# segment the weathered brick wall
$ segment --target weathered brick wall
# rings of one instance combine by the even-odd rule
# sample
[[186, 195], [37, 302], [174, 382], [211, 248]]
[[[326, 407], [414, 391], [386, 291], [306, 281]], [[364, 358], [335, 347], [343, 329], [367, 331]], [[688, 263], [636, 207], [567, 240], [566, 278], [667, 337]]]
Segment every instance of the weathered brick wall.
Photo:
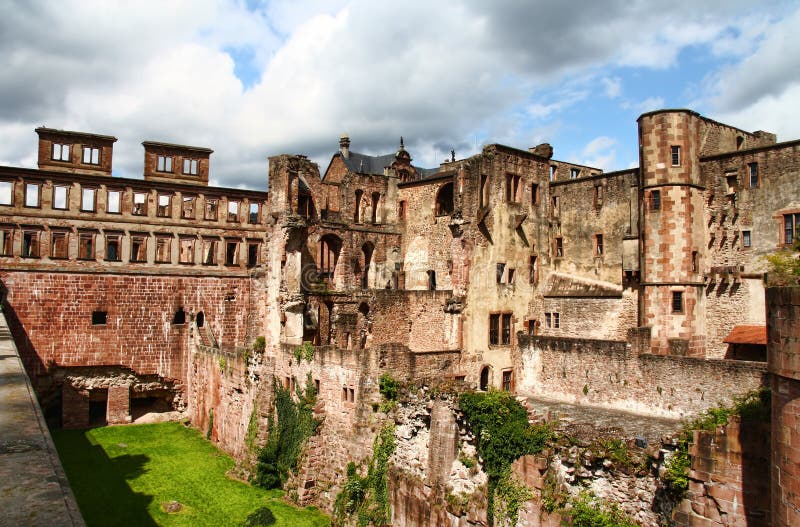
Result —
[[690, 416], [721, 403], [730, 404], [733, 398], [765, 385], [766, 368], [763, 363], [721, 360], [710, 360], [686, 357], [651, 355], [636, 356], [626, 342], [543, 337], [521, 337], [521, 350], [515, 358], [515, 368], [520, 377], [516, 387], [520, 393], [533, 396], [540, 395], [573, 403], [611, 407], [645, 414], [678, 417]]
[[580, 335], [584, 338], [595, 339], [624, 340], [629, 330], [636, 327], [638, 311], [638, 296], [635, 291], [626, 288], [619, 297], [603, 298], [594, 298], [580, 297], [576, 298], [562, 297], [544, 297], [543, 308], [544, 312], [554, 312], [559, 313], [559, 328], [548, 328], [543, 324], [538, 334], [549, 336], [563, 336]]

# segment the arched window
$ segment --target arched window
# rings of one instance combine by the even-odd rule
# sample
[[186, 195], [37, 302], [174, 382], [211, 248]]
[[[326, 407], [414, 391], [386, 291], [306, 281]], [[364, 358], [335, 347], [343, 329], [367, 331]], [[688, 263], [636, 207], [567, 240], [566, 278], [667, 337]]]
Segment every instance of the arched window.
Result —
[[361, 217], [361, 210], [363, 191], [359, 189], [355, 191], [354, 214], [354, 223], [361, 223], [362, 218]]
[[437, 193], [435, 205], [435, 216], [443, 216], [450, 215], [453, 211], [454, 206], [453, 195], [453, 183], [451, 182], [442, 186]]
[[489, 388], [490, 384], [491, 371], [491, 367], [487, 365], [482, 368], [480, 374], [480, 379], [479, 386], [480, 390], [485, 391]]
[[367, 289], [369, 286], [368, 282], [372, 256], [374, 251], [374, 246], [371, 242], [367, 242], [362, 246], [362, 250], [363, 264], [361, 272], [361, 289]]
[[319, 246], [319, 260], [318, 265], [320, 275], [324, 277], [331, 277], [333, 276], [341, 248], [341, 240], [336, 236], [331, 234], [327, 234], [320, 239]]
[[199, 327], [203, 327], [204, 325], [204, 315], [203, 311], [201, 311], [197, 313], [196, 318], [196, 326]]
[[377, 224], [379, 216], [378, 213], [378, 207], [380, 200], [380, 193], [374, 192], [372, 195], [372, 216], [371, 220], [373, 224]]

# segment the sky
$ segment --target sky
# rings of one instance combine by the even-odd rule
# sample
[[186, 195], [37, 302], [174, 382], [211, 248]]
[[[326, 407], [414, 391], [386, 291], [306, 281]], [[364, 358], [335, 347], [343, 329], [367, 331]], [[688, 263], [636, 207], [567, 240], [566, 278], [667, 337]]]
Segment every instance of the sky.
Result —
[[142, 0], [134, 2], [107, 0], [0, 0], [0, 165], [36, 167], [36, 126], [115, 135], [113, 176], [141, 178], [144, 139], [212, 148], [211, 184], [264, 191], [267, 187], [268, 157], [285, 153], [307, 155], [324, 170], [346, 132], [356, 153], [381, 154], [395, 151], [402, 136], [416, 166], [435, 167], [454, 151], [459, 159], [478, 153], [484, 144], [499, 143], [525, 149], [546, 141], [554, 146], [554, 159], [585, 164], [608, 171], [629, 168], [638, 164], [636, 119], [641, 113], [662, 108], [688, 108], [749, 131], [764, 130], [777, 133], [780, 142], [800, 137], [800, 1], [634, 0], [555, 1], [469, 0], [387, 2], [380, 0]]

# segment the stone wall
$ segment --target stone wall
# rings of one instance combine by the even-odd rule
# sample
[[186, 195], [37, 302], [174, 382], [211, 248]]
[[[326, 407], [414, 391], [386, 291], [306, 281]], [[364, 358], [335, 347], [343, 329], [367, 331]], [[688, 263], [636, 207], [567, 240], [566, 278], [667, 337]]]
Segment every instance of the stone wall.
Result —
[[729, 404], [734, 397], [766, 385], [766, 369], [764, 363], [722, 360], [710, 360], [675, 356], [635, 355], [631, 346], [627, 342], [544, 337], [520, 336], [521, 348], [515, 358], [515, 368], [518, 373], [517, 391], [522, 394], [556, 399], [572, 403], [616, 408], [645, 414], [672, 417], [691, 416], [719, 404]]

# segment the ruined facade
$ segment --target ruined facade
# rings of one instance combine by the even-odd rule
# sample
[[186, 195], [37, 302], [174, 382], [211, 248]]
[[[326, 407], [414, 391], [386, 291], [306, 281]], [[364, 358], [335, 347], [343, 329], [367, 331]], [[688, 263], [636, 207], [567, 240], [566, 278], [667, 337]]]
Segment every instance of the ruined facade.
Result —
[[[748, 133], [685, 110], [663, 110], [639, 117], [640, 168], [610, 172], [556, 160], [549, 144], [523, 150], [493, 143], [467, 159], [452, 159], [433, 169], [418, 168], [401, 140], [397, 151], [377, 157], [356, 153], [345, 135], [324, 172], [302, 155], [282, 155], [269, 158], [269, 193], [208, 186], [210, 149], [144, 141], [144, 179], [111, 177], [114, 137], [39, 128], [39, 170], [0, 166], [0, 278], [7, 317], [43, 406], [64, 426], [86, 426], [93, 422], [128, 422], [139, 413], [163, 407], [186, 409], [193, 422], [234, 453], [241, 452], [251, 415], [265, 422], [273, 379], [291, 386], [310, 375], [320, 392], [321, 440], [313, 444], [300, 483], [307, 498], [329, 504], [346, 460], [367, 456], [374, 436], [371, 406], [379, 400], [377, 385], [381, 373], [419, 382], [448, 380], [482, 389], [495, 388], [671, 416], [691, 414], [765, 382], [765, 341], [738, 341], [739, 327], [765, 326], [763, 255], [790, 244], [800, 230], [800, 141], [780, 143], [767, 132]], [[306, 341], [314, 347], [313, 360], [301, 360], [294, 350]], [[732, 344], [747, 345], [747, 361], [737, 361]]]

